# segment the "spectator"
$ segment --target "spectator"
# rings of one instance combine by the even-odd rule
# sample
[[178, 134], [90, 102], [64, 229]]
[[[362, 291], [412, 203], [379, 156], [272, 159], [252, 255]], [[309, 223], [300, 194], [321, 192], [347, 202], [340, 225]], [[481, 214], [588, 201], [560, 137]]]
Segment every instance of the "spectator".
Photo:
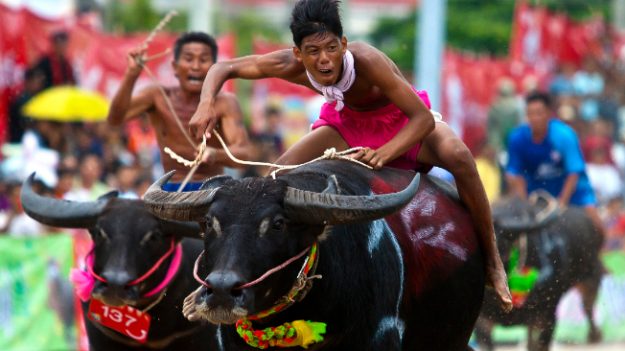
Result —
[[115, 187], [119, 192], [119, 198], [138, 199], [139, 197], [136, 191], [135, 186], [138, 176], [137, 168], [132, 166], [120, 166], [116, 173], [116, 183]]
[[81, 162], [79, 173], [80, 175], [76, 185], [72, 190], [65, 195], [65, 199], [76, 201], [90, 201], [95, 200], [101, 195], [102, 195], [108, 191], [108, 187], [100, 181], [102, 174], [102, 168], [101, 159], [95, 155], [87, 155]]
[[551, 82], [549, 89], [550, 94], [558, 98], [562, 96], [571, 96], [575, 94], [575, 89], [573, 83], [575, 72], [575, 67], [572, 63], [568, 62], [564, 62], [559, 68], [555, 76]]
[[618, 196], [609, 200], [604, 208], [602, 216], [604, 225], [606, 229], [606, 240], [603, 247], [607, 250], [625, 250], [625, 210], [623, 206], [623, 196]]
[[44, 84], [44, 88], [64, 84], [75, 85], [76, 81], [72, 66], [67, 55], [67, 50], [69, 38], [68, 33], [64, 31], [56, 31], [50, 35], [51, 47], [51, 52], [44, 56], [36, 63], [35, 67], [43, 72], [45, 77]]
[[609, 199], [612, 199], [621, 195], [623, 191], [623, 182], [619, 171], [611, 161], [610, 153], [611, 151], [611, 141], [605, 137], [597, 136], [592, 136], [585, 141], [586, 149], [588, 153], [588, 161], [586, 169], [591, 185], [597, 196], [598, 203], [602, 205], [607, 203]]
[[[39, 236], [46, 232], [46, 228], [41, 224], [30, 217], [25, 213], [21, 205], [20, 197], [21, 189], [21, 183], [14, 183], [9, 185], [8, 190], [8, 196], [10, 204], [10, 208], [2, 214], [3, 220], [0, 224], [0, 233], [3, 233], [18, 237], [27, 236]], [[45, 186], [39, 182], [36, 187], [37, 192], [41, 193]]]
[[[270, 144], [278, 156], [285, 152], [282, 134], [280, 129], [283, 122], [283, 113], [281, 108], [274, 106], [268, 106], [265, 110], [265, 122], [264, 131], [257, 135], [258, 140], [266, 144]], [[273, 162], [274, 158], [268, 161]]]
[[515, 90], [514, 83], [508, 79], [499, 81], [498, 94], [488, 113], [488, 143], [498, 151], [503, 150], [509, 133], [515, 127], [522, 122], [522, 111], [515, 96]]
[[72, 190], [76, 173], [75, 169], [68, 168], [64, 168], [60, 167], [57, 173], [58, 180], [56, 186], [54, 190], [54, 197], [58, 199], [64, 199], [68, 193]]
[[24, 87], [22, 93], [11, 102], [9, 106], [9, 143], [17, 143], [21, 142], [24, 133], [27, 126], [27, 117], [22, 114], [22, 107], [36, 94], [43, 89], [45, 77], [41, 71], [36, 69], [31, 68], [26, 70], [24, 76]]
[[475, 158], [475, 161], [478, 173], [483, 184], [488, 199], [491, 204], [498, 200], [501, 194], [502, 186], [502, 173], [497, 160], [497, 153], [494, 147], [487, 143], [485, 143], [480, 148]]
[[575, 73], [573, 80], [573, 86], [575, 90], [575, 94], [580, 98], [580, 104], [579, 111], [581, 118], [587, 121], [595, 120], [599, 115], [599, 104], [598, 99], [604, 91], [604, 80], [598, 69], [595, 59], [591, 57], [585, 57], [583, 69]]

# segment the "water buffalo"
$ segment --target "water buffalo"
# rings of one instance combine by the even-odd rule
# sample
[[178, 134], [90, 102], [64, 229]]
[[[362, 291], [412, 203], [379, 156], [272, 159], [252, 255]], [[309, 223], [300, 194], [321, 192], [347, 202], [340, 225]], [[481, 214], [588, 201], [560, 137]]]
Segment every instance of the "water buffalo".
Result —
[[[161, 190], [169, 175], [152, 185], [143, 199], [154, 214], [167, 220], [194, 220], [202, 225], [205, 235], [204, 253], [198, 260], [196, 277], [203, 285], [185, 301], [185, 314], [192, 319], [201, 318], [218, 325], [212, 343], [206, 346], [211, 350], [249, 350], [251, 345], [270, 348], [274, 345], [305, 345], [314, 350], [469, 350], [468, 342], [482, 302], [485, 278], [482, 253], [468, 213], [458, 200], [457, 193], [442, 181], [403, 170], [386, 169], [375, 172], [349, 162], [332, 160], [319, 162], [301, 167], [277, 178], [213, 179], [207, 181], [202, 190], [186, 193], [172, 193]], [[318, 331], [324, 326], [308, 322], [325, 323], [325, 335]]]
[[[194, 260], [202, 249], [202, 241], [194, 239], [183, 239], [183, 237], [197, 237], [200, 229], [196, 223], [183, 223], [159, 219], [146, 210], [143, 201], [116, 198], [116, 193], [110, 193], [92, 202], [75, 202], [44, 197], [34, 192], [32, 186], [34, 174], [24, 182], [21, 198], [24, 209], [28, 215], [41, 222], [55, 227], [78, 228], [87, 228], [95, 245], [87, 259], [91, 274], [85, 272], [87, 280], [96, 281], [91, 289], [87, 283], [83, 306], [83, 316], [86, 326], [91, 350], [121, 350], [154, 349], [188, 350], [197, 349], [208, 342], [206, 327], [189, 321], [180, 313], [183, 300], [196, 286], [191, 273]], [[111, 310], [111, 318], [122, 318], [119, 314], [115, 315], [111, 307], [130, 306], [138, 310], [145, 310], [152, 317], [145, 342], [139, 342], [91, 320], [88, 316], [89, 303], [101, 300]], [[123, 320], [129, 328], [132, 316]], [[144, 335], [132, 330], [139, 338]]]
[[492, 350], [493, 346], [490, 333], [493, 324], [509, 325], [528, 325], [528, 350], [533, 351], [549, 350], [556, 323], [556, 308], [563, 294], [576, 285], [582, 292], [585, 313], [590, 322], [589, 341], [599, 341], [600, 333], [593, 319], [593, 306], [598, 290], [603, 269], [599, 257], [599, 253], [603, 240], [602, 235], [582, 208], [570, 207], [561, 212], [554, 199], [546, 193], [537, 193], [527, 201], [516, 198], [505, 199], [493, 207], [493, 215], [500, 253], [505, 262], [509, 257], [512, 248], [517, 246], [525, 266], [537, 268], [538, 278], [522, 305], [515, 308], [509, 313], [504, 313], [499, 307], [493, 294], [487, 293], [481, 316], [478, 323], [477, 334], [481, 349]]

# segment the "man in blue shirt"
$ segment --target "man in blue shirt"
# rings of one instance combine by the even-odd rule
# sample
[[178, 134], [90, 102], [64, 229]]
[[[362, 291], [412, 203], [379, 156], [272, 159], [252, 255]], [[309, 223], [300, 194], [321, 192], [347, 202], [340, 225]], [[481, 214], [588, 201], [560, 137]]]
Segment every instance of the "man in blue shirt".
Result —
[[524, 198], [534, 190], [543, 189], [558, 199], [560, 207], [565, 207], [569, 205], [584, 207], [592, 220], [601, 228], [601, 223], [596, 206], [596, 199], [585, 171], [585, 164], [577, 135], [573, 129], [558, 119], [551, 117], [551, 109], [550, 96], [544, 93], [536, 92], [526, 96], [526, 112], [528, 123], [515, 128], [511, 133], [508, 142], [508, 148], [509, 160], [506, 169], [506, 177], [512, 193]]

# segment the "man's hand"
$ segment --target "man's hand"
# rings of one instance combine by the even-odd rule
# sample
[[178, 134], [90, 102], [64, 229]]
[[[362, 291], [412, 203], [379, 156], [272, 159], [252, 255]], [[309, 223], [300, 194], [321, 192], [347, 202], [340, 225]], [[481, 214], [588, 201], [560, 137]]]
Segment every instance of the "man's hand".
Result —
[[384, 166], [384, 162], [382, 158], [377, 151], [368, 147], [364, 147], [356, 152], [350, 155], [350, 157], [363, 163], [367, 164], [377, 170]]
[[206, 100], [200, 103], [197, 108], [189, 123], [189, 128], [192, 136], [197, 140], [201, 140], [203, 135], [205, 135], [207, 139], [210, 139], [212, 131], [216, 125], [219, 118], [216, 114], [214, 104], [212, 99], [210, 100]]
[[147, 47], [144, 45], [138, 46], [140, 47], [135, 48], [128, 52], [127, 57], [127, 72], [134, 75], [139, 75], [143, 68], [143, 63], [145, 62]]
[[216, 152], [217, 152], [215, 148], [208, 146], [207, 147], [203, 154], [202, 161], [204, 163], [209, 165], [213, 165], [216, 161]]

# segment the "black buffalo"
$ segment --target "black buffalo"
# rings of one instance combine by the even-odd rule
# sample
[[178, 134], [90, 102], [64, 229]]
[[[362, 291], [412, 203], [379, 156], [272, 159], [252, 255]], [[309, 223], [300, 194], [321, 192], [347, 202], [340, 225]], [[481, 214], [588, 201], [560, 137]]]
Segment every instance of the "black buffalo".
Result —
[[[145, 202], [157, 216], [170, 220], [196, 220], [204, 227], [205, 251], [198, 266], [204, 284], [185, 304], [188, 317], [205, 319], [218, 326], [212, 342], [207, 350], [251, 350], [231, 325], [274, 306], [297, 285], [296, 278], [304, 263], [304, 258], [292, 259], [316, 242], [319, 246], [318, 265], [312, 275], [322, 279], [298, 279], [304, 291], [289, 308], [252, 322], [256, 330], [297, 320], [326, 322], [327, 330], [323, 341], [309, 346], [312, 350], [469, 350], [467, 345], [482, 302], [484, 286], [483, 256], [468, 213], [460, 203], [455, 192], [445, 183], [426, 176], [420, 178], [412, 172], [389, 169], [375, 172], [345, 161], [323, 161], [299, 168], [277, 178], [210, 179], [200, 191], [188, 193], [170, 193], [160, 190], [167, 177], [154, 184], [145, 195]], [[272, 268], [287, 262], [292, 262], [274, 274]]]
[[505, 199], [493, 207], [493, 215], [500, 253], [505, 262], [508, 258], [513, 247], [517, 247], [526, 266], [535, 268], [539, 271], [538, 279], [522, 305], [505, 314], [499, 307], [493, 294], [487, 292], [481, 317], [478, 323], [477, 334], [482, 349], [493, 350], [493, 345], [490, 334], [493, 324], [509, 325], [526, 325], [528, 329], [528, 351], [541, 351], [549, 349], [556, 323], [556, 308], [563, 294], [576, 285], [582, 292], [585, 313], [590, 323], [588, 341], [595, 342], [600, 340], [600, 332], [593, 319], [593, 307], [600, 283], [603, 269], [599, 257], [599, 253], [603, 240], [602, 235], [582, 208], [570, 207], [562, 211], [558, 207], [555, 199], [545, 193], [537, 193], [527, 201], [516, 198]]
[[[44, 197], [37, 194], [32, 190], [33, 174], [26, 180], [22, 190], [22, 204], [27, 214], [40, 222], [57, 227], [88, 229], [94, 243], [93, 271], [107, 281], [96, 281], [91, 296], [111, 306], [129, 305], [141, 310], [151, 306], [148, 312], [152, 320], [147, 337], [147, 342], [142, 344], [128, 337], [93, 322], [86, 316], [90, 300], [83, 304], [83, 314], [91, 350], [122, 350], [155, 349], [186, 350], [198, 349], [207, 343], [206, 327], [189, 321], [182, 316], [181, 307], [183, 300], [196, 286], [191, 274], [194, 260], [202, 250], [201, 240], [182, 238], [186, 237], [197, 237], [200, 228], [194, 223], [183, 223], [158, 219], [145, 208], [143, 201], [116, 198], [116, 193], [110, 193], [93, 202], [75, 202]], [[150, 270], [155, 264], [171, 247], [172, 242], [176, 244], [180, 242], [182, 246], [182, 260], [177, 273], [164, 290], [153, 296], [145, 297], [145, 293], [156, 287], [163, 281], [172, 260], [172, 254], [144, 282], [131, 286], [127, 284]]]

